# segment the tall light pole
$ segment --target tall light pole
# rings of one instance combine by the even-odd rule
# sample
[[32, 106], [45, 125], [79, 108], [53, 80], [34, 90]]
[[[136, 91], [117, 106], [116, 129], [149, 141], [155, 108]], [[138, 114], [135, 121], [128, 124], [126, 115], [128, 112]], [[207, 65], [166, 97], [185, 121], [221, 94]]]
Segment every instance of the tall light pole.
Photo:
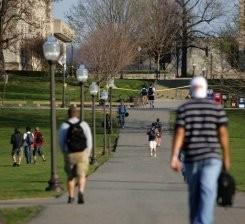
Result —
[[114, 84], [114, 79], [110, 79], [108, 82], [109, 92], [110, 108], [110, 134], [112, 134], [113, 127], [112, 122], [112, 89], [113, 89], [115, 85]]
[[80, 84], [80, 120], [83, 121], [84, 119], [84, 90], [83, 86], [84, 88], [84, 83], [87, 81], [88, 77], [88, 71], [85, 67], [84, 65], [79, 65], [81, 66], [77, 69], [76, 74], [77, 79]]
[[142, 49], [139, 45], [138, 48], [137, 48], [139, 56], [138, 57], [138, 70], [140, 70], [140, 66], [141, 56], [140, 54]]
[[51, 127], [51, 177], [49, 181], [48, 180], [49, 185], [46, 189], [46, 190], [50, 190], [58, 192], [62, 189], [61, 188], [59, 184], [59, 180], [57, 172], [57, 160], [56, 133], [56, 112], [55, 91], [55, 64], [58, 60], [60, 55], [60, 45], [57, 39], [53, 36], [49, 36], [46, 42], [44, 43], [43, 48], [44, 55], [46, 59], [49, 62], [50, 66], [50, 99], [51, 109], [50, 107], [51, 121], [50, 123]]
[[104, 91], [101, 92], [101, 100], [103, 100], [103, 104], [104, 120], [104, 144], [103, 153], [101, 154], [105, 155], [106, 151], [106, 134], [107, 130], [106, 121], [106, 102], [108, 99], [108, 92], [104, 90]]
[[95, 162], [95, 158], [96, 142], [96, 131], [95, 114], [95, 97], [97, 96], [99, 89], [98, 84], [97, 86], [96, 82], [92, 82], [92, 83], [89, 88], [90, 93], [92, 97], [92, 117], [93, 127], [92, 125], [93, 129], [93, 145], [92, 149], [91, 164], [94, 164]]

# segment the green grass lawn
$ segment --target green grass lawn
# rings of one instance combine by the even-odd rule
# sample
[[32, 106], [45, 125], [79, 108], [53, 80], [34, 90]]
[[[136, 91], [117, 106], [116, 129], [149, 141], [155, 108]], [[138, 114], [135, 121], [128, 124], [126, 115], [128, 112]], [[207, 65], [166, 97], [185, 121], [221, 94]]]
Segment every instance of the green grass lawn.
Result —
[[[0, 143], [1, 147], [0, 152], [0, 179], [1, 177], [0, 186], [0, 199], [22, 198], [33, 197], [46, 197], [57, 194], [50, 192], [46, 192], [44, 189], [48, 186], [47, 182], [50, 177], [50, 145], [49, 110], [44, 110], [32, 109], [28, 110], [24, 109], [0, 109]], [[37, 164], [27, 165], [23, 159], [21, 167], [12, 167], [11, 153], [10, 136], [13, 133], [14, 127], [19, 127], [23, 133], [26, 126], [34, 127], [39, 126], [44, 135], [46, 143], [44, 147], [44, 151], [48, 160], [44, 162], [39, 159]], [[98, 112], [96, 121], [97, 127], [97, 142], [96, 155], [98, 164], [102, 163], [108, 158], [107, 156], [101, 157], [103, 142], [103, 131], [101, 126], [102, 118], [102, 114]], [[63, 169], [63, 157], [58, 147], [58, 173], [63, 186], [64, 186], [65, 176]], [[59, 110], [57, 113], [57, 127], [59, 127], [61, 123], [66, 117], [66, 110]], [[86, 120], [91, 124], [91, 115], [89, 111], [86, 111], [85, 116]], [[112, 141], [114, 142], [118, 132], [115, 129]], [[95, 168], [97, 167], [91, 167], [91, 173]]]
[[14, 208], [10, 208], [0, 209], [0, 223], [3, 224], [25, 224], [42, 211], [42, 207], [40, 206], [35, 206], [33, 207], [26, 207]]
[[[33, 77], [17, 75], [10, 75], [8, 84], [6, 88], [6, 91], [4, 99], [7, 100], [24, 100], [29, 102], [34, 101], [45, 100], [49, 100], [49, 92], [50, 86], [48, 77]], [[149, 86], [149, 81], [139, 80], [116, 80], [115, 85], [120, 88], [137, 89], [139, 90], [139, 92], [131, 91], [113, 90], [113, 101], [120, 101], [120, 99], [124, 99], [126, 101], [132, 101], [132, 97], [136, 97], [139, 93], [141, 88], [145, 85]], [[66, 90], [66, 102], [79, 101], [80, 97], [80, 88], [78, 84], [74, 78], [70, 78], [67, 80], [68, 84]], [[62, 97], [62, 85], [63, 87], [62, 79], [58, 77], [56, 80], [56, 99], [61, 101]], [[90, 102], [91, 98], [88, 89], [89, 85], [91, 82], [91, 80], [84, 84], [86, 89], [85, 92], [85, 100]], [[0, 98], [2, 98], [3, 85], [1, 81], [0, 86]]]
[[227, 112], [229, 119], [229, 124], [230, 142], [231, 146], [232, 166], [231, 171], [232, 173], [235, 177], [238, 189], [244, 191], [245, 191], [245, 111], [243, 110], [240, 110], [236, 111], [227, 111]]

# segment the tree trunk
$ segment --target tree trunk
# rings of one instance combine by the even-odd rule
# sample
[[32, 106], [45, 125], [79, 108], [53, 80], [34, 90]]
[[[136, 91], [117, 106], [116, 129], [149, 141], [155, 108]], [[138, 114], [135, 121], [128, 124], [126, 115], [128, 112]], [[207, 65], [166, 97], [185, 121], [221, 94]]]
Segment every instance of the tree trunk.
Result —
[[0, 43], [0, 77], [3, 78], [5, 74], [5, 63], [3, 51], [3, 48]]
[[181, 72], [181, 76], [183, 77], [187, 77], [187, 48], [186, 44], [183, 43], [182, 48], [182, 59]]

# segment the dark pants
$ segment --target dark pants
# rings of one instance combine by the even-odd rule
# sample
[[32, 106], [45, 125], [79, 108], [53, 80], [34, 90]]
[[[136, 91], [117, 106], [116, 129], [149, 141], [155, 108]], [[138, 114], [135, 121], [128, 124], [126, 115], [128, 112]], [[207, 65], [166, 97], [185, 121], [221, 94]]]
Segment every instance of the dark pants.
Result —
[[24, 146], [24, 153], [26, 160], [26, 162], [27, 164], [31, 164], [32, 156], [31, 146]]

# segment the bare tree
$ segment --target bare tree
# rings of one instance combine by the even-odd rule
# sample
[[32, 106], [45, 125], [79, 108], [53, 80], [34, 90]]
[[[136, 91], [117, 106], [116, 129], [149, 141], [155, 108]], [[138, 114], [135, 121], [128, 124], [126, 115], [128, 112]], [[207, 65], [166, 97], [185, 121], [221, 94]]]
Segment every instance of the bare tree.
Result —
[[196, 47], [192, 44], [196, 36], [210, 36], [210, 27], [206, 26], [211, 24], [211, 23], [222, 16], [222, 7], [221, 0], [175, 0], [179, 6], [181, 15], [181, 31], [178, 38], [179, 40], [177, 44], [181, 50], [182, 54], [182, 59], [181, 74], [184, 78], [187, 74], [187, 52], [189, 47]]
[[76, 31], [79, 42], [88, 32], [92, 32], [99, 28], [100, 28], [107, 24], [117, 24], [124, 27], [125, 31], [132, 33], [131, 37], [137, 30], [137, 23], [144, 17], [141, 10], [142, 6], [141, 2], [145, 0], [92, 0], [79, 0], [67, 13], [67, 18], [70, 25]]
[[160, 58], [165, 54], [171, 53], [171, 50], [175, 43], [176, 35], [179, 31], [179, 22], [177, 6], [174, 1], [168, 0], [149, 0], [145, 2], [144, 19], [142, 25], [143, 25], [140, 30], [140, 35], [141, 43], [144, 49], [148, 52], [149, 56], [156, 58], [157, 69], [158, 75], [160, 72]]
[[81, 62], [86, 64], [95, 76], [98, 83], [102, 83], [113, 77], [119, 73], [124, 67], [131, 63], [134, 59], [136, 50], [135, 48], [135, 44], [124, 31], [124, 27], [117, 26], [114, 24], [106, 24], [95, 31], [89, 34], [81, 46]]

